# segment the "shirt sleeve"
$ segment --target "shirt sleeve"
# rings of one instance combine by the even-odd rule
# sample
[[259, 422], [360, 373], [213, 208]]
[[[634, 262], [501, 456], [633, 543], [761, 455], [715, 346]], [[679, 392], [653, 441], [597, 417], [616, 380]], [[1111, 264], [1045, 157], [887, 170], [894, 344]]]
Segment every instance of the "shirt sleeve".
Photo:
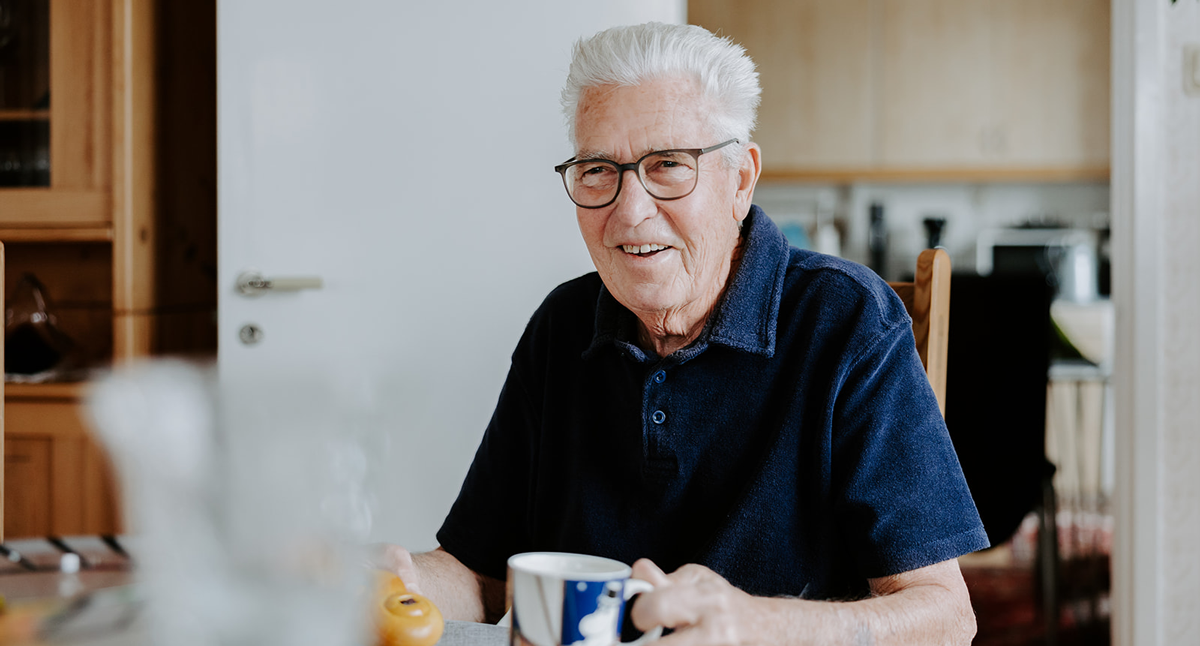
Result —
[[839, 530], [853, 548], [862, 576], [872, 578], [905, 572], [960, 556], [989, 545], [935, 397], [916, 352], [910, 318], [903, 316], [885, 326], [848, 366], [835, 406], [832, 476]]
[[508, 555], [523, 551], [528, 542], [527, 534], [530, 493], [533, 487], [537, 416], [514, 365], [510, 370], [492, 417], [456, 500], [437, 535], [440, 546], [475, 572], [502, 580], [506, 579]]

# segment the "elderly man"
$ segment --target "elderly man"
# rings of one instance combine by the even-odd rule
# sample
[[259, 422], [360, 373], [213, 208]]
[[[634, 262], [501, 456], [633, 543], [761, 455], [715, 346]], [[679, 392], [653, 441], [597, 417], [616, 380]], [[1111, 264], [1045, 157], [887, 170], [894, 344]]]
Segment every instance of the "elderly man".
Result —
[[415, 556], [394, 545], [387, 550], [388, 565], [455, 619], [494, 620], [504, 613], [505, 560], [514, 553], [543, 550], [591, 553], [634, 563], [634, 575], [657, 585], [633, 607], [636, 625], [675, 627], [666, 644], [755, 643], [970, 643], [974, 617], [955, 557], [988, 544], [915, 349], [908, 314], [889, 287], [860, 265], [788, 247], [784, 236], [750, 200], [761, 169], [761, 149], [749, 140], [759, 96], [757, 73], [741, 48], [698, 27], [651, 24], [608, 30], [578, 44], [562, 96], [576, 157], [558, 167], [597, 271], [557, 287], [534, 314], [514, 353], [506, 385], [458, 498], [438, 534], [440, 549]]

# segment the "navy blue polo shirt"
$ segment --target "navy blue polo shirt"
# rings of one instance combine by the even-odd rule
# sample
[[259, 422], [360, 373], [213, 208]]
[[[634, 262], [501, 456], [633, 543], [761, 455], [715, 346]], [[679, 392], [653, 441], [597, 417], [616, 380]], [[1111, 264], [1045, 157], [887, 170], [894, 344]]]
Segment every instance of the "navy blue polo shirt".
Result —
[[441, 546], [474, 571], [503, 580], [509, 555], [540, 550], [597, 554], [629, 563], [646, 556], [669, 572], [688, 562], [705, 564], [750, 594], [842, 599], [867, 593], [867, 578], [906, 572], [989, 546], [914, 344], [910, 319], [897, 295], [869, 269], [838, 258], [790, 248], [779, 229], [755, 205], [744, 223], [745, 248], [739, 267], [697, 341], [664, 358], [638, 348], [635, 317], [612, 297], [595, 272], [556, 287], [534, 314], [518, 344], [496, 408], [459, 495], [437, 536]]

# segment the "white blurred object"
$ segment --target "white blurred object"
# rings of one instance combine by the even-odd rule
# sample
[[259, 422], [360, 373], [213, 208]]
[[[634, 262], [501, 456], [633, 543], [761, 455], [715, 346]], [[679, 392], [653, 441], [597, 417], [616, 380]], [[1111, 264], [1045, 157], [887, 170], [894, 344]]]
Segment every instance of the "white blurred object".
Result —
[[813, 244], [814, 251], [825, 254], [836, 256], [842, 256], [842, 246], [841, 235], [835, 224], [835, 220], [837, 216], [838, 200], [831, 196], [823, 195], [818, 198], [816, 208], [816, 223]]
[[371, 504], [366, 494], [367, 454], [347, 429], [349, 416], [330, 409], [320, 384], [300, 384], [293, 374], [262, 382], [262, 388], [250, 393], [218, 392], [210, 371], [180, 362], [143, 363], [113, 372], [94, 387], [89, 405], [95, 423], [118, 468], [130, 530], [140, 538], [139, 579], [143, 582], [154, 644], [180, 645], [348, 645], [361, 642], [363, 575], [356, 550], [371, 527]]
[[1094, 300], [1086, 302], [1080, 302], [1064, 299], [1056, 299], [1051, 306], [1051, 316], [1054, 322], [1085, 359], [1101, 367], [1111, 367], [1115, 344], [1115, 312], [1112, 302], [1108, 300]]
[[60, 597], [67, 598], [73, 597], [84, 589], [78, 575], [81, 565], [81, 560], [78, 554], [68, 552], [62, 555], [60, 561], [58, 588], [58, 593]]
[[1058, 297], [1080, 303], [1090, 303], [1098, 297], [1097, 243], [1094, 232], [1086, 231], [1073, 234], [1065, 243], [1060, 252], [1054, 267], [1058, 283]]
[[841, 237], [835, 225], [829, 221], [818, 226], [816, 230], [814, 244], [814, 250], [820, 253], [836, 256], [841, 256]]

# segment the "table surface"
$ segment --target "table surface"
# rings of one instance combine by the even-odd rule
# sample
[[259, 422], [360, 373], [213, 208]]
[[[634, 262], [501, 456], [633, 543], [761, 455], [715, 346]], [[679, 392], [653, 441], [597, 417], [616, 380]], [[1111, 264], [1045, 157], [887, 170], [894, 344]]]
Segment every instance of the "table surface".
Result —
[[[7, 574], [0, 576], [0, 591], [11, 603], [34, 602], [39, 599], [53, 598], [57, 590], [58, 574], [51, 572]], [[508, 643], [508, 631], [506, 627], [468, 622], [448, 621], [438, 646], [502, 646]], [[118, 632], [104, 631], [108, 634], [93, 636], [74, 635], [70, 642], [75, 646], [149, 646], [151, 641], [145, 628], [144, 613], [138, 613], [138, 617]], [[85, 588], [92, 590], [106, 589], [115, 590], [126, 587], [132, 578], [128, 572], [82, 572], [81, 578]]]
[[500, 646], [508, 643], [508, 628], [486, 624], [449, 621], [446, 625], [446, 629], [437, 646]]
[[[491, 624], [456, 621], [448, 621], [437, 646], [505, 646], [509, 640], [509, 629]], [[73, 646], [151, 646], [150, 635], [146, 632], [144, 612], [139, 612], [139, 616], [118, 632], [103, 631], [107, 634], [91, 636], [74, 633], [70, 641]], [[13, 602], [46, 598], [46, 592], [52, 591], [56, 583], [56, 575], [7, 575], [0, 579], [0, 592]], [[91, 586], [104, 587], [123, 582], [128, 576], [89, 576]]]
[[[75, 591], [97, 592], [90, 599], [92, 615], [84, 618], [82, 612], [71, 615], [72, 620], [61, 625], [81, 628], [72, 635], [71, 644], [78, 646], [138, 646], [151, 644], [146, 627], [145, 614], [141, 609], [136, 578], [127, 554], [113, 552], [109, 545], [93, 537], [72, 537], [60, 540], [79, 553], [86, 567], [76, 575]], [[6, 541], [0, 551], [5, 558], [0, 559], [0, 595], [13, 607], [37, 607], [39, 613], [52, 613], [62, 607], [53, 601], [58, 597], [62, 580], [56, 569], [62, 558], [62, 548], [42, 539]], [[495, 625], [448, 621], [438, 646], [501, 646], [508, 643], [508, 628]], [[121, 617], [118, 630], [101, 630], [108, 634], [96, 635], [93, 627], [113, 625], [110, 615]]]

